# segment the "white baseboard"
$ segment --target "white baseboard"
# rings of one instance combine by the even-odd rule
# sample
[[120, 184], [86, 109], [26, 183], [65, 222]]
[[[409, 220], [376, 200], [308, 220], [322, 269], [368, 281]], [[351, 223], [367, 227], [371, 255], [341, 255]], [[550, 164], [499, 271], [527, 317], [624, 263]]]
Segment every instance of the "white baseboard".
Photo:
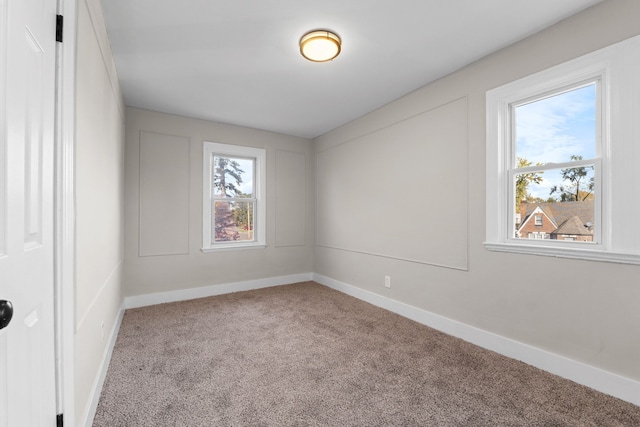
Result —
[[95, 416], [104, 383], [110, 362], [124, 314], [125, 309], [124, 304], [120, 308], [118, 316], [111, 331], [107, 347], [101, 364], [101, 368], [98, 376], [92, 388], [91, 387], [92, 392], [89, 400], [90, 404], [84, 417], [84, 423], [80, 424], [86, 427], [91, 427]]
[[182, 290], [157, 293], [130, 297], [126, 297], [124, 303], [125, 309], [135, 308], [164, 303], [188, 300], [236, 292], [259, 289], [269, 287], [308, 281], [312, 280], [312, 273], [303, 273], [301, 274], [275, 277], [255, 280], [200, 287]]
[[321, 284], [392, 312], [484, 348], [523, 362], [583, 385], [634, 404], [640, 406], [640, 382], [546, 351], [439, 315], [435, 314], [357, 287], [314, 273], [313, 280]]

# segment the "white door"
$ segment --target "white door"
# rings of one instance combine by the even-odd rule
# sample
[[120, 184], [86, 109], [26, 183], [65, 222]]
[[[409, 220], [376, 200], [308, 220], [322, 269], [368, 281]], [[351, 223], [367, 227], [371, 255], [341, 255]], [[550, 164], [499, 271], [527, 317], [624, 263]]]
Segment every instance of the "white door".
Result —
[[54, 326], [53, 214], [55, 71], [55, 38], [56, 0], [0, 0], [0, 313], [7, 317], [9, 310], [7, 300], [13, 305], [13, 315], [10, 323], [0, 331], [0, 426], [22, 427], [55, 426], [56, 416]]

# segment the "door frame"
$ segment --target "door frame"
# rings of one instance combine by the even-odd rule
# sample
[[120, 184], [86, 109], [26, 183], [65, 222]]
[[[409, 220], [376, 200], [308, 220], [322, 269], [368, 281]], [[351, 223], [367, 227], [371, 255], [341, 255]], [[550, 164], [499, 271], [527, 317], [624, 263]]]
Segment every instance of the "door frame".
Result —
[[57, 43], [56, 54], [55, 157], [54, 206], [54, 284], [56, 367], [56, 413], [64, 415], [64, 424], [70, 426], [77, 425], [75, 410], [75, 276], [75, 139], [76, 117], [76, 61], [77, 39], [77, 2], [83, 0], [57, 0], [57, 14], [64, 16], [63, 35], [63, 43]]

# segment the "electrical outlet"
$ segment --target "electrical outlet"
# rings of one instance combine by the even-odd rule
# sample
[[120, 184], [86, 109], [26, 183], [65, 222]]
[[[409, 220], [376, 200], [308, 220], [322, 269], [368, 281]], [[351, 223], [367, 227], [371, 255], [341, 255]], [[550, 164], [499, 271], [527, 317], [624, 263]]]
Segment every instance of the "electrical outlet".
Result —
[[387, 275], [386, 274], [385, 279], [384, 285], [386, 288], [390, 288], [391, 286], [391, 277]]

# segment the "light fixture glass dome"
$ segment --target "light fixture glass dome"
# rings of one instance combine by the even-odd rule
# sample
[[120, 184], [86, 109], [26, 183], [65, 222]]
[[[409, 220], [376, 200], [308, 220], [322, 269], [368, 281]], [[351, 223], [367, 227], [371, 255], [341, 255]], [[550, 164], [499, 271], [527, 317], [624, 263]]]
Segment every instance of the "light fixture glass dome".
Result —
[[324, 62], [329, 61], [338, 56], [341, 50], [341, 40], [339, 36], [332, 32], [324, 30], [315, 30], [304, 34], [300, 40], [300, 53], [307, 59], [314, 62]]

